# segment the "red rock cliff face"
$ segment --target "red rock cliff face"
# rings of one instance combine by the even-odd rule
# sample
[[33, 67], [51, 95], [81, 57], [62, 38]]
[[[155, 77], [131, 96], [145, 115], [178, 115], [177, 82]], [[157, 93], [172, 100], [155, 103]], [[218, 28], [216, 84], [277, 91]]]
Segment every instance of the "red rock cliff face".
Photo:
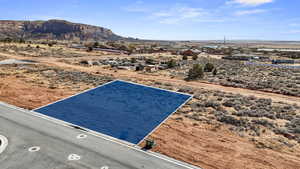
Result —
[[76, 40], [87, 41], [92, 40], [90, 41], [115, 40], [119, 40], [126, 39], [122, 37], [115, 34], [110, 30], [102, 27], [93, 26], [89, 25], [73, 23], [67, 21], [61, 20], [37, 21], [6, 21], [2, 20], [0, 23], [0, 39], [7, 38], [7, 37], [12, 38], [21, 38], [29, 40], [49, 39], [50, 40]]

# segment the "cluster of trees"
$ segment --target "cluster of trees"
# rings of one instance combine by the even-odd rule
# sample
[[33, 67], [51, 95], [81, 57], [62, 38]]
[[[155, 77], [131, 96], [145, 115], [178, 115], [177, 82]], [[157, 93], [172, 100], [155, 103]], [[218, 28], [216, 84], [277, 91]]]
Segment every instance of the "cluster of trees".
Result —
[[207, 72], [212, 72], [214, 69], [214, 65], [211, 63], [207, 63], [204, 68], [204, 71]]
[[213, 75], [217, 75], [217, 70], [213, 64], [211, 63], [206, 63], [204, 67], [200, 64], [194, 64], [192, 68], [189, 70], [187, 80], [189, 80], [202, 79], [204, 76], [204, 72], [212, 72]]
[[172, 59], [167, 62], [168, 68], [173, 68], [177, 66], [177, 64], [176, 60]]
[[189, 70], [187, 80], [191, 80], [200, 79], [204, 77], [204, 73], [203, 68], [200, 64], [194, 64], [196, 65], [192, 65], [194, 66]]
[[23, 39], [22, 38], [18, 39], [8, 38], [3, 38], [5, 39], [0, 39], [0, 42], [9, 43], [25, 43], [27, 42]]
[[[182, 60], [188, 60], [188, 56], [184, 55], [182, 56]], [[197, 60], [198, 59], [198, 55], [193, 55], [192, 58], [193, 60]]]
[[[15, 39], [11, 38], [7, 37], [9, 38], [0, 39], [0, 42], [7, 43], [21, 43], [26, 44], [24, 43], [28, 44], [32, 44], [32, 41], [25, 41], [25, 40], [21, 38], [19, 39]], [[50, 47], [54, 46], [54, 45], [58, 43], [55, 41], [46, 41], [44, 42], [40, 42], [41, 44], [48, 45]], [[30, 45], [27, 46], [30, 47]], [[39, 46], [36, 47], [39, 48]]]
[[136, 46], [133, 44], [127, 44], [119, 42], [108, 42], [104, 43], [95, 42], [86, 44], [84, 45], [87, 47], [87, 51], [93, 51], [94, 48], [110, 49], [114, 49], [118, 50], [127, 51], [128, 53], [132, 53], [136, 50]]

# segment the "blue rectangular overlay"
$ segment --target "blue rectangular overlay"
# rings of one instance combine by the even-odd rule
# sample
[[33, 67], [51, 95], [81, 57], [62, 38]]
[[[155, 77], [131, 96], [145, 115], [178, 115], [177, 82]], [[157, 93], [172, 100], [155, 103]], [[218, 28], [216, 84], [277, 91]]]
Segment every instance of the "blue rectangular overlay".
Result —
[[166, 119], [182, 105], [190, 99], [190, 95], [172, 92], [156, 88], [149, 87], [128, 82], [117, 80], [83, 93], [35, 110], [35, 111], [48, 116], [79, 126], [129, 142], [137, 145], [142, 140]]

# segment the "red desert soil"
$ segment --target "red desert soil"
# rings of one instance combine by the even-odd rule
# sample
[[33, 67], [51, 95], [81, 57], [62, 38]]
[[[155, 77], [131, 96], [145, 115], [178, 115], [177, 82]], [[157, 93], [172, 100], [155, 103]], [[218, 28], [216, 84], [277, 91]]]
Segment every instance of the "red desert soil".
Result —
[[300, 169], [300, 151], [289, 153], [278, 152], [267, 149], [257, 149], [254, 144], [249, 141], [234, 134], [227, 129], [221, 128], [214, 130], [212, 126], [206, 125], [195, 125], [187, 119], [183, 121], [177, 121], [171, 118], [149, 137], [156, 139], [157, 145], [154, 149], [154, 151], [201, 167], [207, 169]]
[[0, 100], [7, 103], [20, 107], [28, 109], [32, 109], [40, 107], [53, 102], [60, 99], [65, 98], [73, 94], [73, 92], [63, 90], [59, 89], [50, 89], [42, 87], [32, 85], [14, 77], [9, 77], [2, 80], [1, 79], [0, 86]]

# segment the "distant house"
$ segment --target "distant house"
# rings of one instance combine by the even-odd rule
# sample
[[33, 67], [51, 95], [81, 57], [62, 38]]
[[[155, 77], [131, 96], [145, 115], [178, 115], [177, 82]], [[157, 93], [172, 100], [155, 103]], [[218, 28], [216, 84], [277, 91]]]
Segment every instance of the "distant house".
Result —
[[219, 46], [213, 45], [206, 45], [208, 46], [203, 46], [202, 49], [202, 51], [210, 54], [214, 54], [218, 52], [219, 50]]
[[155, 47], [151, 49], [150, 52], [151, 53], [161, 53], [169, 51], [168, 50], [162, 47]]
[[220, 47], [216, 45], [205, 45], [207, 46], [203, 46], [203, 48], [208, 49], [218, 49]]
[[197, 49], [187, 49], [189, 50], [185, 50], [180, 53], [182, 56], [195, 56], [199, 55], [202, 51], [201, 51]]
[[180, 55], [180, 51], [176, 50], [172, 50], [171, 53], [173, 55]]
[[258, 60], [268, 60], [269, 58], [270, 57], [260, 56], [245, 54], [235, 54], [237, 55], [226, 56], [222, 57], [222, 59], [231, 60], [238, 60], [243, 61]]
[[156, 65], [146, 65], [145, 67], [145, 71], [148, 72], [153, 72], [157, 70], [158, 69]]

